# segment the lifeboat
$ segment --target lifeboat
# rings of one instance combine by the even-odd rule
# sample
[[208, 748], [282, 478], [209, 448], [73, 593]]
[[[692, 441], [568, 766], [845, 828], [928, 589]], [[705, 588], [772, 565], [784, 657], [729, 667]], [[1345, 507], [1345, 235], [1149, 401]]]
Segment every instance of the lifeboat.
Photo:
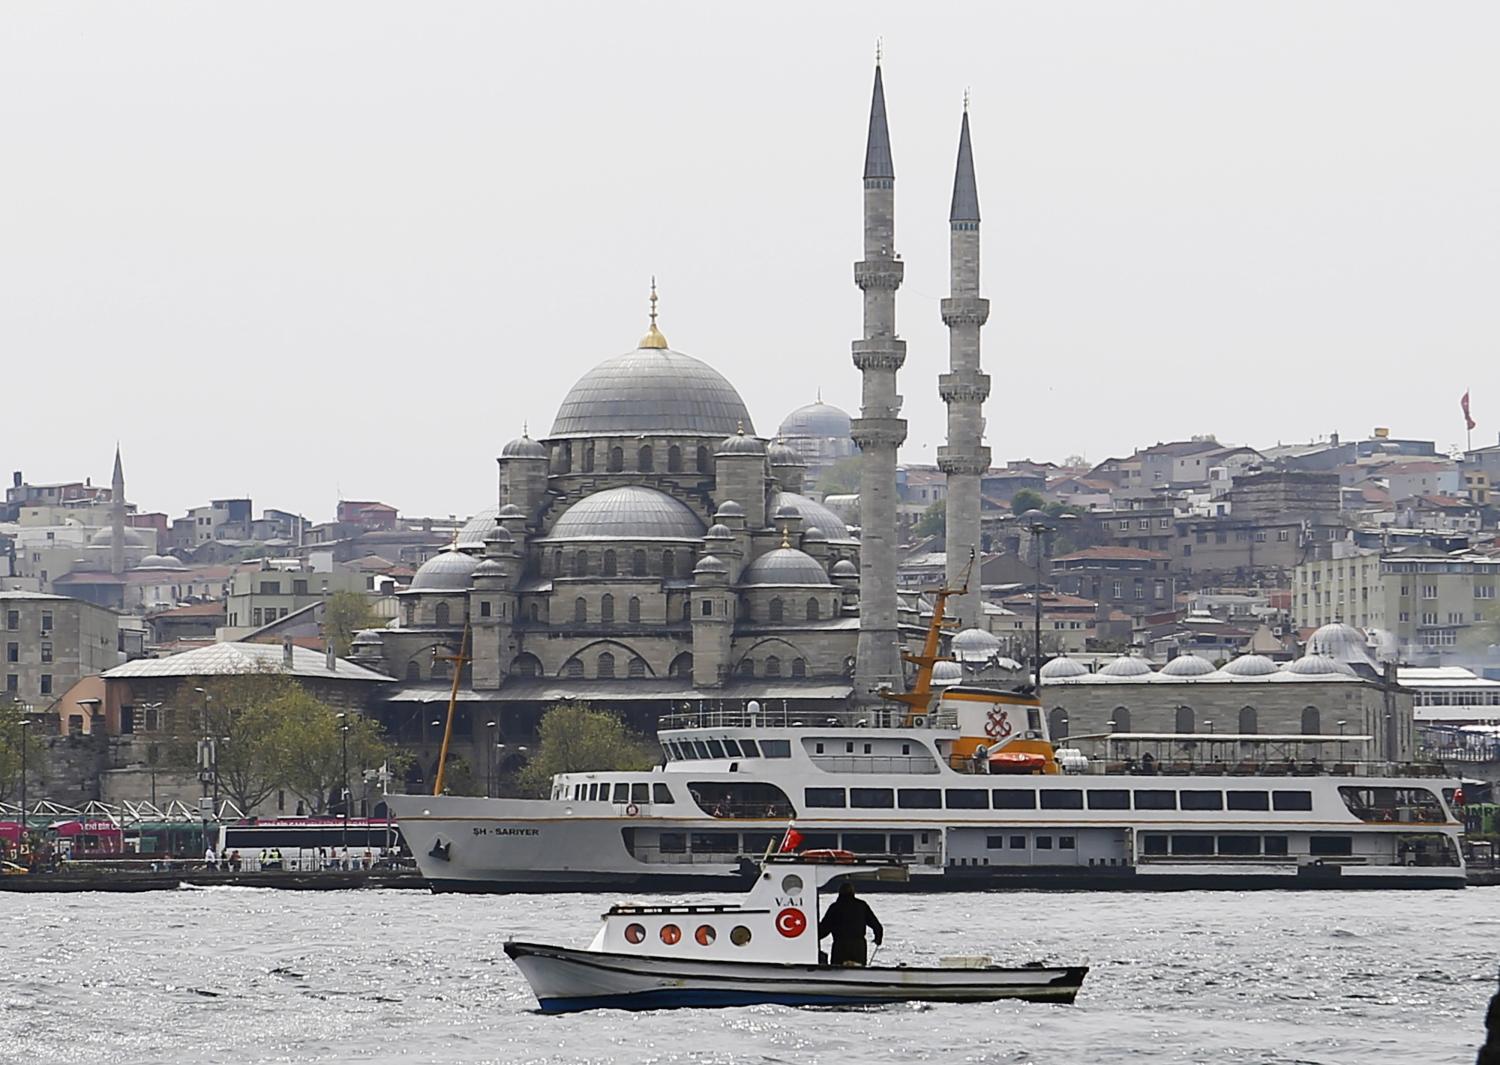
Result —
[[1021, 773], [1033, 773], [1043, 771], [1047, 763], [1046, 757], [1038, 753], [1007, 751], [997, 751], [987, 756], [990, 774]]

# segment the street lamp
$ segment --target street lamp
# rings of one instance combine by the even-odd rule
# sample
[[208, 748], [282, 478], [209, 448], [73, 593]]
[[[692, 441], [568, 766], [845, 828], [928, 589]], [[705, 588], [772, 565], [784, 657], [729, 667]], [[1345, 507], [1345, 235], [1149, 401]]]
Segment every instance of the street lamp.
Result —
[[20, 806], [20, 843], [25, 844], [28, 834], [27, 797], [27, 759], [28, 737], [27, 729], [32, 722], [23, 713], [19, 726], [21, 753]]
[[336, 715], [340, 723], [342, 754], [342, 774], [341, 797], [342, 827], [342, 843], [344, 856], [347, 860], [348, 854], [347, 844], [348, 832], [349, 804], [348, 767], [348, 748], [347, 743], [349, 727], [346, 713], [340, 713]]
[[194, 691], [202, 695], [204, 700], [202, 721], [203, 737], [199, 744], [200, 814], [202, 825], [203, 850], [208, 851], [208, 825], [210, 812], [216, 817], [216, 797], [211, 801], [209, 792], [210, 778], [214, 778], [215, 792], [217, 789], [215, 743], [210, 731], [210, 713], [212, 694], [202, 687], [195, 687]]
[[495, 765], [494, 746], [495, 732], [497, 721], [488, 721], [485, 726], [490, 730], [486, 764], [486, 798], [493, 798], [493, 784]]

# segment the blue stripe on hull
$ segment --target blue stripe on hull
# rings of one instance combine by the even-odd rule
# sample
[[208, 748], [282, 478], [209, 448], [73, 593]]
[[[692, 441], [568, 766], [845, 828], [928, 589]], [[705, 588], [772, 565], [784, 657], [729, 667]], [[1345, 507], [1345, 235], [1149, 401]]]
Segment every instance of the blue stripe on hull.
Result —
[[[768, 991], [747, 991], [700, 989], [660, 989], [626, 994], [539, 999], [539, 1006], [543, 1013], [561, 1013], [600, 1009], [644, 1010], [679, 1008], [715, 1008], [769, 1004], [799, 1007], [810, 1006], [844, 1006], [887, 1005], [918, 1000], [918, 995], [910, 999], [840, 995], [793, 994]], [[1039, 988], [1035, 999], [1069, 1003], [1079, 988], [1075, 987], [1065, 996]], [[1034, 997], [1023, 993], [995, 997], [1026, 999]]]

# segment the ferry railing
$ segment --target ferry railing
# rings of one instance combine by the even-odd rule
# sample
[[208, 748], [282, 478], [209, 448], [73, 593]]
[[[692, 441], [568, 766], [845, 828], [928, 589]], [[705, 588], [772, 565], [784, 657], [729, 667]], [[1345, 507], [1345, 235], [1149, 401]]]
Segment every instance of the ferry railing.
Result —
[[932, 756], [900, 755], [883, 756], [845, 754], [841, 755], [811, 755], [810, 759], [814, 766], [826, 772], [866, 774], [895, 774], [910, 775], [939, 773], [939, 768]]
[[[1261, 760], [1249, 759], [1233, 761], [1157, 760], [1147, 764], [1131, 759], [1090, 758], [1082, 768], [1064, 768], [1062, 775], [1156, 777], [1203, 776], [1239, 777], [1388, 777], [1439, 778], [1453, 776], [1440, 765], [1425, 763], [1395, 763], [1379, 761], [1338, 762], [1326, 763], [1316, 761], [1289, 763], [1284, 760]], [[1039, 774], [989, 773], [985, 765], [971, 758], [952, 756], [948, 764], [955, 772], [972, 775], [1016, 776]]]
[[670, 729], [739, 728], [795, 728], [818, 727], [847, 728], [882, 728], [895, 727], [903, 723], [905, 710], [899, 706], [854, 710], [806, 710], [790, 709], [784, 706], [765, 705], [755, 712], [740, 706], [722, 706], [668, 713], [658, 718], [658, 731]]

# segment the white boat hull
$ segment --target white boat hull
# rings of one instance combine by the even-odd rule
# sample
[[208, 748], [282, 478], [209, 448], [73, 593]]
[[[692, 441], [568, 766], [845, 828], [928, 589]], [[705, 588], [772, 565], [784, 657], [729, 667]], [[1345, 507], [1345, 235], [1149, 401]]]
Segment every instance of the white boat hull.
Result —
[[542, 1011], [551, 1013], [610, 1008], [638, 1010], [683, 1007], [711, 1007], [771, 1004], [799, 1006], [858, 1005], [916, 1001], [979, 1002], [1007, 999], [1072, 1003], [1088, 970], [1085, 966], [958, 969], [894, 967], [849, 968], [820, 965], [702, 961], [628, 955], [508, 941], [504, 948], [530, 982]]

